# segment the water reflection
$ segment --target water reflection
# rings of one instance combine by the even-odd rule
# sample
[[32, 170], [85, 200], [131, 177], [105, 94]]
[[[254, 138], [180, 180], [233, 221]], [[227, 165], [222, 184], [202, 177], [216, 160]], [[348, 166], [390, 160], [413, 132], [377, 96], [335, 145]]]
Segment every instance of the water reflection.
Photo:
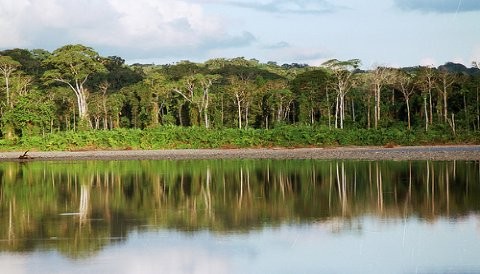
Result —
[[366, 233], [365, 217], [397, 223], [402, 227], [419, 219], [423, 223], [454, 222], [477, 215], [480, 209], [480, 163], [471, 161], [434, 162], [430, 161], [396, 162], [292, 160], [197, 160], [193, 161], [121, 161], [0, 163], [0, 252], [30, 252], [38, 250], [54, 250], [70, 258], [88, 258], [119, 242], [125, 244], [131, 236], [150, 231], [177, 231], [193, 235], [198, 231], [208, 231], [217, 235], [247, 235], [268, 229], [288, 225], [303, 225], [333, 234]]

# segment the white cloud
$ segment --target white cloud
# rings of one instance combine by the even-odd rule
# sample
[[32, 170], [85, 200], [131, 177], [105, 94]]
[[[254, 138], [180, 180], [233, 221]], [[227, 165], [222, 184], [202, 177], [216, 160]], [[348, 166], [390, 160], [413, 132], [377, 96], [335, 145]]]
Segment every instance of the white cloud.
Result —
[[395, 4], [400, 8], [404, 10], [416, 10], [424, 12], [451, 13], [467, 12], [480, 10], [480, 1], [476, 0], [394, 0]]
[[274, 48], [267, 49], [265, 55], [269, 60], [278, 61], [284, 63], [306, 63], [310, 65], [316, 65], [318, 62], [318, 60], [324, 60], [329, 58], [333, 54], [328, 50], [321, 47], [308, 47], [292, 45], [286, 45], [286, 46]]
[[224, 45], [229, 43], [228, 39], [232, 40], [237, 44], [242, 45], [251, 41], [252, 37], [244, 33], [236, 34], [228, 33], [227, 24], [219, 17], [205, 14], [202, 5], [180, 0], [99, 0], [95, 1], [73, 0], [66, 1], [60, 0], [0, 0], [0, 36], [4, 39], [0, 41], [0, 48], [23, 47], [39, 47], [52, 50], [65, 44], [76, 43], [81, 43], [98, 48], [115, 48], [122, 52], [140, 56], [184, 51], [206, 51], [210, 48], [216, 47], [216, 42]]
[[225, 0], [224, 3], [240, 7], [253, 9], [266, 12], [281, 13], [290, 13], [309, 14], [330, 13], [335, 11], [342, 7], [340, 7], [331, 3], [330, 1], [320, 0], [253, 0], [255, 1], [247, 0]]
[[433, 58], [431, 57], [425, 57], [420, 60], [420, 65], [423, 66], [431, 66], [435, 67], [438, 66], [438, 62]]
[[126, 43], [145, 48], [184, 46], [194, 46], [202, 43], [203, 39], [214, 37], [224, 32], [221, 24], [217, 19], [204, 15], [201, 6], [180, 1], [173, 1], [165, 0], [161, 1], [145, 0], [109, 0], [118, 18], [115, 31], [117, 35], [107, 35], [109, 42], [116, 46], [120, 46]]
[[471, 59], [473, 59], [470, 61], [479, 63], [480, 61], [480, 44], [478, 45], [474, 48], [474, 49], [472, 53]]
[[280, 41], [280, 42], [264, 46], [265, 49], [279, 49], [286, 48], [290, 47], [290, 44], [288, 42], [284, 41]]

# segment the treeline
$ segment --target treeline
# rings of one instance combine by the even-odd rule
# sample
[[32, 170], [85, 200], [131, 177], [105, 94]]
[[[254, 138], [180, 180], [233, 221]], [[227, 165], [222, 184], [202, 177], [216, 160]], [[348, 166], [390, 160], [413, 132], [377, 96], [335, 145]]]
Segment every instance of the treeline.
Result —
[[387, 129], [391, 128], [428, 131], [434, 129], [453, 133], [478, 132], [480, 127], [480, 71], [475, 62], [471, 68], [451, 63], [435, 68], [431, 67], [393, 68], [380, 66], [367, 71], [360, 70], [360, 60], [331, 60], [318, 67], [299, 64], [289, 64], [279, 65], [273, 62], [263, 63], [253, 59], [249, 60], [242, 57], [230, 59], [212, 59], [200, 64], [187, 61], [164, 65], [127, 64], [118, 56], [102, 57], [94, 49], [81, 45], [67, 45], [54, 51], [15, 49], [0, 51], [0, 99], [1, 136], [5, 139], [13, 139], [24, 136], [42, 136], [48, 133], [85, 129], [99, 129], [108, 130], [120, 128], [146, 129], [169, 125], [188, 127], [258, 129], [269, 129], [283, 125], [308, 125], [342, 129]]

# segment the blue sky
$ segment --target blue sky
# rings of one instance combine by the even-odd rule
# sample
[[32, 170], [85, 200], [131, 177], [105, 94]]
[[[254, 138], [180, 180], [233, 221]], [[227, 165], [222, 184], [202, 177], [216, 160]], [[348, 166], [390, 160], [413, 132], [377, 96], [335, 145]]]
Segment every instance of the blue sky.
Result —
[[137, 62], [162, 64], [185, 60], [202, 62], [208, 59], [222, 57], [226, 58], [239, 57], [254, 58], [263, 62], [274, 61], [280, 64], [293, 62], [318, 65], [329, 59], [361, 59], [365, 69], [377, 65], [402, 66], [427, 65], [440, 65], [448, 61], [460, 62], [468, 66], [474, 61], [480, 61], [480, 0], [266, 0], [40, 0], [0, 0], [0, 49], [19, 48], [40, 48], [52, 50], [66, 44], [80, 43], [93, 47], [103, 56], [119, 55], [130, 63]]

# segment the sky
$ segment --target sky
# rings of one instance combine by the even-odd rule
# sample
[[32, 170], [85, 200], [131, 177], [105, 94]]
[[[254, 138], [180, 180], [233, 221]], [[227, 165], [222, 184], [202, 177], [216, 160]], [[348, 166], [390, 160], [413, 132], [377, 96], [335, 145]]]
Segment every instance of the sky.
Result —
[[238, 57], [253, 58], [262, 62], [299, 63], [317, 66], [332, 58], [341, 60], [360, 59], [365, 69], [380, 65], [394, 66], [439, 65], [449, 61], [466, 64], [470, 68], [472, 61], [480, 61], [480, 0], [156, 0], [0, 0], [0, 50], [17, 48], [54, 50], [66, 44], [81, 44], [92, 47], [103, 56], [120, 56], [129, 63], [145, 63], [166, 64], [186, 60], [201, 62], [214, 58], [231, 58]]

